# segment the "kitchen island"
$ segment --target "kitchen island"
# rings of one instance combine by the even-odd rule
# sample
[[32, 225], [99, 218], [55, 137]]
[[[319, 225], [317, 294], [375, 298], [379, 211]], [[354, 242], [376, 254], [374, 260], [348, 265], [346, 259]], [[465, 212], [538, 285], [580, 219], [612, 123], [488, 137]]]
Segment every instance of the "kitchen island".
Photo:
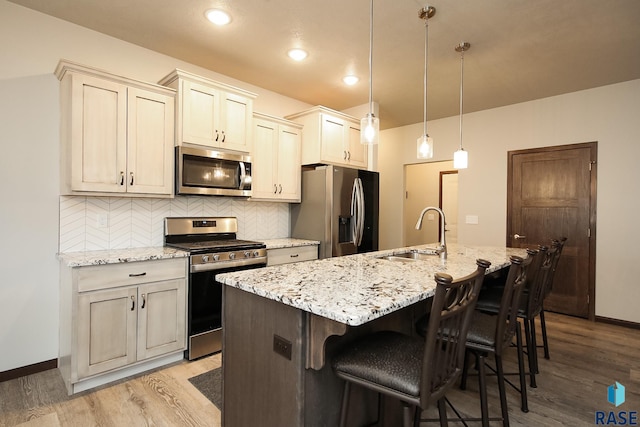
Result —
[[[223, 333], [223, 398], [222, 421], [225, 427], [253, 425], [270, 426], [334, 426], [338, 424], [343, 383], [332, 374], [331, 356], [357, 337], [376, 330], [390, 329], [412, 334], [414, 322], [426, 311], [429, 299], [435, 292], [434, 273], [443, 272], [459, 278], [476, 270], [476, 259], [481, 258], [492, 262], [486, 273], [490, 274], [508, 266], [510, 255], [526, 256], [524, 249], [449, 245], [446, 261], [435, 255], [420, 260], [390, 261], [382, 257], [436, 246], [426, 245], [286, 265], [219, 275], [220, 281], [224, 283]], [[375, 399], [366, 393], [354, 390], [351, 403], [356, 410], [350, 411], [349, 425], [358, 425], [375, 419]]]

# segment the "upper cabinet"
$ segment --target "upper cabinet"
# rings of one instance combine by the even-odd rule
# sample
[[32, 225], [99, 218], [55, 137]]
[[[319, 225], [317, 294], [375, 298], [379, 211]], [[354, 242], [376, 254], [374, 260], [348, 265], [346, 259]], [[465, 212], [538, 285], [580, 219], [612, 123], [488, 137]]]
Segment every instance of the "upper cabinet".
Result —
[[175, 93], [172, 89], [128, 79], [88, 67], [61, 60], [55, 73], [61, 82], [61, 142], [62, 194], [108, 195], [114, 193], [122, 195], [141, 196], [149, 195], [161, 197], [173, 195], [173, 162]]
[[308, 110], [288, 116], [287, 119], [304, 125], [304, 140], [302, 150], [302, 165], [308, 164], [327, 163], [362, 169], [366, 169], [368, 164], [367, 160], [368, 146], [360, 144], [360, 130], [359, 121], [355, 118], [325, 107], [318, 106]]
[[177, 91], [176, 126], [176, 145], [191, 144], [207, 147], [249, 153], [252, 149], [252, 126], [253, 104], [256, 94], [211, 80], [177, 69], [160, 81], [161, 85], [169, 86]]
[[302, 125], [267, 115], [254, 113], [254, 135], [252, 171], [252, 200], [265, 200], [289, 202], [300, 202], [301, 196], [301, 137]]

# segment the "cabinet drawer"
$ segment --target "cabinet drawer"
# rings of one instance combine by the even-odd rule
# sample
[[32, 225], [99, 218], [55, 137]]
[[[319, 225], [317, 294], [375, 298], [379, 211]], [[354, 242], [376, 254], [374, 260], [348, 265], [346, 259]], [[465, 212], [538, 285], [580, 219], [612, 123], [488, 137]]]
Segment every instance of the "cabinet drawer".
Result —
[[318, 258], [318, 245], [311, 245], [309, 246], [303, 246], [272, 249], [268, 249], [267, 254], [267, 266], [313, 260]]
[[78, 292], [82, 292], [160, 281], [181, 278], [185, 278], [187, 269], [187, 258], [176, 258], [172, 259], [133, 262], [94, 266], [80, 267], [74, 270], [75, 279], [78, 286]]

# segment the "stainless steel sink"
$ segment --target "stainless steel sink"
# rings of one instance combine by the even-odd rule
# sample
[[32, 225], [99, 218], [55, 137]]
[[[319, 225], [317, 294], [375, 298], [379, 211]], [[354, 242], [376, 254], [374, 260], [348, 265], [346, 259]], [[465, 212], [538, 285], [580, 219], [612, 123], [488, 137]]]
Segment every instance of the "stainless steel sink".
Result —
[[417, 261], [422, 260], [429, 259], [435, 256], [440, 256], [440, 251], [436, 249], [430, 249], [412, 250], [408, 251], [391, 255], [382, 256], [378, 258], [390, 261], [409, 262]]

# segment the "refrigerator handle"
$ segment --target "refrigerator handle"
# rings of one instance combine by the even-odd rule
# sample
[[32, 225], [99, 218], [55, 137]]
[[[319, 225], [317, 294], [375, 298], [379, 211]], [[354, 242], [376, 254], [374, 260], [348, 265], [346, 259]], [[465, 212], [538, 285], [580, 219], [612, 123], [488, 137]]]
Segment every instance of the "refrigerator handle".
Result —
[[359, 193], [358, 224], [358, 239], [357, 246], [361, 245], [364, 232], [364, 226], [365, 208], [364, 191], [361, 179], [357, 178]]
[[358, 215], [358, 206], [359, 202], [357, 180], [358, 182], [358, 177], [354, 181], [352, 189], [351, 202], [350, 212], [351, 216], [351, 230], [352, 240], [353, 244], [357, 247], [358, 243], [357, 235], [358, 231], [357, 223]]

